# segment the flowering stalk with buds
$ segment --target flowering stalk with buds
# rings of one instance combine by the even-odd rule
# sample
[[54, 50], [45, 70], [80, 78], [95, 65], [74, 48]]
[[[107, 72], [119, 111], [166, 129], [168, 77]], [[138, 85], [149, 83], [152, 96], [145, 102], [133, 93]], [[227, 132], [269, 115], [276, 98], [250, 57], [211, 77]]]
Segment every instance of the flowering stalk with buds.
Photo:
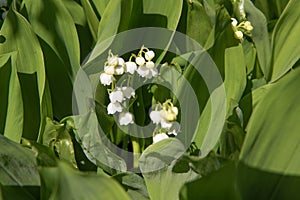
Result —
[[251, 31], [253, 30], [253, 26], [252, 26], [250, 21], [243, 21], [240, 23], [238, 23], [237, 19], [233, 18], [231, 18], [231, 23], [234, 33], [234, 37], [237, 39], [241, 39], [239, 40], [243, 39], [244, 35], [245, 34], [249, 36], [251, 36]]
[[[108, 88], [107, 90], [109, 98], [109, 102], [106, 109], [107, 114], [116, 116], [118, 126], [132, 126], [135, 122], [134, 114], [132, 112], [133, 108], [129, 100], [135, 100], [139, 97], [134, 90], [130, 80], [135, 76], [146, 80], [158, 77], [159, 73], [156, 65], [153, 61], [155, 55], [154, 51], [142, 46], [137, 55], [132, 54], [127, 62], [121, 57], [115, 55], [110, 51], [104, 66], [104, 70], [100, 75], [100, 83]], [[153, 110], [150, 112], [149, 117], [155, 126], [153, 133], [153, 143], [156, 143], [164, 139], [177, 136], [180, 128], [179, 123], [176, 121], [179, 111], [177, 107], [173, 105], [172, 101], [169, 99], [164, 102], [159, 102], [152, 105]], [[139, 153], [140, 149], [139, 143], [136, 140], [136, 138], [132, 138], [132, 145], [134, 153]], [[119, 78], [126, 73], [126, 78], [122, 80], [121, 85], [116, 85]]]

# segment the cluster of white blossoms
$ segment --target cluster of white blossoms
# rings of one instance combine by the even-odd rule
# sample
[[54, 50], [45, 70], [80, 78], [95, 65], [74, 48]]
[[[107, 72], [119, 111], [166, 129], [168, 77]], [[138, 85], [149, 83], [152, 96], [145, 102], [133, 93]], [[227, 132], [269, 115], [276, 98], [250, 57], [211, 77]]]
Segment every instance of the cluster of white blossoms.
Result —
[[[100, 83], [105, 86], [111, 86], [108, 90], [110, 102], [107, 107], [107, 113], [118, 117], [118, 121], [120, 125], [129, 125], [134, 123], [134, 118], [133, 114], [129, 112], [129, 103], [130, 99], [135, 97], [135, 90], [130, 85], [128, 80], [127, 86], [116, 87], [117, 76], [127, 73], [131, 76], [136, 75], [146, 79], [150, 79], [158, 76], [158, 70], [152, 60], [155, 56], [155, 52], [143, 46], [140, 50], [137, 55], [133, 54], [126, 63], [123, 58], [122, 58], [117, 55], [114, 55], [110, 50], [107, 60], [104, 65], [104, 71], [100, 75]], [[155, 109], [149, 113], [152, 121], [156, 126], [154, 131], [153, 142], [155, 143], [163, 139], [169, 138], [170, 134], [176, 136], [179, 130], [179, 125], [176, 121], [178, 113], [178, 108], [174, 106], [170, 99], [162, 104], [158, 104], [154, 105]], [[134, 62], [131, 60], [134, 59]]]
[[[132, 55], [129, 60], [130, 61], [125, 62], [123, 58], [119, 57], [117, 56], [119, 55], [113, 55], [111, 51], [110, 52], [104, 67], [104, 71], [100, 76], [100, 80], [101, 84], [109, 86], [110, 85], [116, 80], [114, 76], [115, 75], [122, 75], [125, 73], [134, 74], [136, 71], [141, 77], [145, 78], [150, 79], [158, 76], [158, 71], [156, 67], [155, 68], [155, 64], [152, 60], [156, 54], [152, 51], [145, 47], [142, 47], [138, 54], [139, 55], [132, 54]], [[135, 58], [135, 62], [131, 61], [134, 57]]]
[[115, 89], [110, 92], [109, 96], [110, 102], [107, 107], [107, 110], [108, 114], [114, 114], [119, 113], [119, 121], [120, 125], [125, 125], [132, 124], [134, 123], [134, 119], [133, 114], [129, 113], [131, 112], [126, 111], [126, 105], [127, 105], [130, 98], [135, 96], [135, 92], [133, 88], [131, 87], [116, 87]]
[[251, 31], [253, 30], [253, 26], [252, 26], [250, 21], [241, 21], [243, 22], [239, 23], [238, 22], [235, 18], [231, 18], [231, 22], [234, 33], [234, 37], [241, 40], [244, 36], [244, 34], [251, 35]]
[[151, 119], [153, 123], [157, 125], [157, 130], [153, 138], [153, 142], [155, 143], [164, 139], [169, 138], [170, 135], [174, 135], [176, 136], [179, 130], [179, 125], [176, 121], [178, 113], [178, 108], [174, 106], [170, 99], [161, 104], [159, 104], [155, 105], [155, 109], [154, 110], [150, 112], [150, 119]]

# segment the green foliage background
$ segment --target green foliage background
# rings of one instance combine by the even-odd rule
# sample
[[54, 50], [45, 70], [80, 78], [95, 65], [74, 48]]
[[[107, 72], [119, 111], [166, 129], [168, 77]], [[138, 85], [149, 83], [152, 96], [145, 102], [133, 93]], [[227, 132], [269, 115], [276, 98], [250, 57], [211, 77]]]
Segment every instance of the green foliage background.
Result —
[[[300, 163], [298, 156], [300, 151], [299, 94], [300, 79], [299, 62], [300, 4], [298, 0], [188, 0], [12, 0], [1, 1], [0, 62], [0, 199], [155, 199], [294, 199], [298, 199], [298, 187], [300, 183]], [[110, 48], [99, 46], [104, 40], [118, 33], [140, 27], [160, 27], [181, 32], [192, 38], [204, 47], [217, 65], [224, 81], [221, 86], [226, 90], [226, 102], [219, 101], [220, 109], [226, 103], [226, 123], [222, 122], [220, 114], [212, 112], [210, 97], [202, 78], [191, 65], [177, 56], [160, 51], [158, 60], [167, 61], [185, 76], [196, 92], [202, 113], [195, 134], [194, 142], [189, 151], [178, 160], [167, 166], [159, 156], [165, 143], [174, 142], [176, 147], [162, 150], [172, 155], [181, 150], [180, 142], [173, 137], [151, 146], [149, 140], [140, 140], [127, 136], [117, 128], [112, 118], [106, 114], [107, 96], [105, 96], [106, 88], [98, 86], [95, 98], [96, 110], [82, 115], [72, 116], [72, 95], [75, 78], [79, 69], [86, 66], [81, 63], [92, 62], [94, 58]], [[132, 143], [138, 143], [142, 155], [139, 161], [141, 172], [161, 167], [160, 171], [137, 174], [125, 172], [128, 164], [121, 158], [108, 150], [94, 127], [99, 122], [110, 135], [110, 139], [116, 144], [129, 151]], [[254, 28], [251, 35], [245, 36], [243, 40], [235, 39], [231, 24], [231, 16], [241, 21], [246, 20], [251, 22]], [[145, 110], [136, 109], [142, 125], [147, 123]], [[111, 169], [100, 162], [103, 157], [116, 164], [116, 169]], [[206, 130], [212, 119], [215, 127], [222, 126], [222, 130]], [[220, 96], [218, 88], [211, 95]], [[196, 51], [191, 56], [201, 56]], [[153, 158], [153, 152], [158, 153], [158, 157]], [[142, 105], [149, 105], [146, 99]], [[179, 82], [181, 89], [186, 86]], [[99, 72], [104, 68], [100, 65]], [[81, 135], [83, 129], [86, 135]]]

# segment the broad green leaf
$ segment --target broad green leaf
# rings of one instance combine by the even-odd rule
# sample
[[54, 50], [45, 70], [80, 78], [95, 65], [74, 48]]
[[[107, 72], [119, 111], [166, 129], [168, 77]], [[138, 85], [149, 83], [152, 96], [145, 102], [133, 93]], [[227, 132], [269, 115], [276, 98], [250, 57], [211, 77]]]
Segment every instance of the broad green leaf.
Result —
[[242, 163], [237, 164], [236, 177], [236, 187], [240, 195], [241, 199], [245, 200], [262, 199], [269, 199], [276, 200], [289, 199], [294, 200], [298, 199], [299, 192], [300, 176], [291, 176], [280, 173], [276, 173], [269, 171], [264, 171], [260, 169], [250, 167]]
[[90, 200], [105, 200], [109, 199], [120, 200], [130, 200], [129, 196], [126, 193], [118, 183], [114, 180], [105, 176], [88, 173], [82, 173], [71, 168], [67, 164], [61, 163], [55, 168], [47, 168], [45, 167], [40, 170], [42, 183], [41, 188], [41, 200], [71, 200], [75, 199]]
[[62, 1], [57, 1], [51, 0], [47, 1], [37, 0], [39, 1], [25, 0], [24, 4], [28, 13], [29, 20], [35, 33], [39, 36], [44, 55], [48, 82], [51, 89], [51, 93], [53, 108], [53, 113], [56, 118], [60, 119], [72, 113], [72, 85], [79, 67], [80, 57], [79, 43], [76, 28], [72, 17], [65, 6]]
[[36, 160], [33, 152], [30, 150], [6, 138], [2, 135], [0, 135], [0, 182], [2, 185], [19, 186], [40, 186], [40, 178], [38, 172]]
[[299, 39], [298, 34], [300, 30], [300, 14], [298, 11], [300, 8], [300, 1], [296, 0], [290, 0], [282, 14], [279, 19], [274, 29], [272, 40], [272, 52], [273, 50], [272, 59], [272, 73], [268, 80], [272, 82], [276, 81], [289, 71], [293, 66], [300, 58], [300, 50], [298, 47]]
[[162, 15], [167, 17], [167, 28], [171, 30], [175, 30], [178, 24], [180, 18], [182, 6], [183, 1], [179, 0], [167, 0], [163, 1], [157, 0], [143, 0], [143, 13], [146, 14], [157, 14]]
[[227, 104], [227, 117], [230, 116], [232, 111], [234, 107], [236, 107], [245, 89], [246, 85], [247, 78], [246, 73], [246, 65], [245, 63], [243, 49], [241, 45], [240, 45], [236, 47], [232, 47], [225, 50], [225, 78], [224, 83], [226, 92]]
[[85, 12], [85, 13], [89, 27], [89, 29], [92, 35], [95, 42], [97, 41], [97, 34], [98, 30], [99, 20], [91, 5], [89, 0], [81, 0], [81, 3]]
[[260, 100], [253, 99], [252, 101], [257, 103], [254, 108], [246, 129], [247, 134], [245, 139], [240, 157], [241, 160], [248, 166], [267, 171], [271, 171], [283, 174], [292, 175], [300, 175], [299, 171], [300, 163], [297, 157], [300, 151], [299, 140], [299, 129], [300, 127], [298, 122], [300, 110], [300, 106], [298, 106], [300, 95], [298, 91], [300, 82], [299, 83], [300, 68], [296, 68], [275, 83], [269, 84], [263, 96], [254, 96], [251, 98], [260, 98]]
[[83, 8], [77, 2], [73, 0], [63, 0], [63, 2], [65, 6], [69, 12], [72, 17], [75, 24], [83, 26], [85, 25], [87, 20], [85, 15], [86, 15]]
[[254, 28], [252, 31], [253, 39], [256, 49], [258, 58], [262, 71], [263, 72], [265, 77], [268, 77], [270, 72], [271, 51], [271, 47], [269, 35], [267, 27], [267, 21], [265, 17], [262, 12], [257, 9], [250, 0], [246, 0], [245, 3], [245, 10], [247, 14], [247, 20], [249, 20]]
[[251, 75], [253, 72], [255, 68], [256, 63], [257, 51], [253, 43], [250, 42], [246, 40], [244, 40], [242, 44], [244, 52], [244, 56], [245, 60], [246, 68], [247, 75]]
[[1, 88], [2, 94], [0, 98], [1, 104], [1, 114], [0, 119], [1, 127], [0, 132], [5, 135], [9, 138], [14, 141], [19, 142], [21, 138], [23, 130], [23, 104], [20, 85], [17, 74], [16, 63], [17, 56], [16, 52], [9, 54], [4, 54], [0, 56], [0, 64]]
[[201, 46], [205, 45], [212, 30], [212, 27], [210, 19], [206, 12], [205, 8], [200, 2], [196, 1], [194, 1], [191, 5], [189, 2], [188, 6], [186, 30], [186, 34], [190, 37], [197, 41]]
[[232, 26], [230, 22], [230, 16], [228, 12], [223, 5], [221, 7], [217, 9], [217, 11], [215, 29], [214, 34], [215, 32], [215, 41], [213, 47], [208, 50], [208, 51], [218, 68], [222, 77], [224, 78], [224, 74], [225, 56], [225, 49], [235, 46], [239, 45], [239, 39], [238, 41], [235, 37], [234, 39], [234, 33], [232, 29]]
[[166, 139], [154, 144], [149, 146], [142, 154], [139, 161], [141, 171], [145, 180], [150, 198], [154, 200], [174, 199], [174, 200], [178, 199], [179, 190], [185, 182], [189, 181], [198, 175], [191, 170], [185, 173], [175, 173], [171, 171], [174, 165], [175, 159], [179, 158], [185, 151], [183, 144], [178, 140], [169, 138], [171, 139]]
[[205, 156], [214, 148], [218, 141], [222, 131], [224, 125], [226, 113], [226, 102], [224, 102], [224, 95], [226, 95], [224, 90], [224, 86], [223, 84], [213, 91], [199, 119], [197, 127], [193, 141], [200, 147], [201, 153], [201, 157]]
[[[77, 141], [81, 146], [85, 154], [89, 160], [98, 166], [104, 169], [110, 171], [108, 172], [113, 173], [116, 171], [126, 171], [126, 164], [124, 160], [115, 153], [111, 151], [107, 143], [108, 142], [104, 143], [100, 135], [98, 120], [95, 112], [88, 112], [87, 114], [81, 115], [68, 117], [64, 119], [65, 122], [70, 124], [73, 129], [74, 134]], [[103, 138], [106, 139], [108, 138]]]
[[9, 90], [9, 85], [11, 72], [10, 61], [10, 56], [9, 54], [7, 55], [1, 55], [0, 58], [0, 78], [1, 82], [0, 87], [0, 91], [2, 91], [2, 95], [0, 97], [0, 111], [1, 109], [0, 116], [0, 134], [4, 134], [5, 123], [6, 119], [7, 111], [8, 100]]
[[[107, 50], [113, 41], [114, 36], [118, 33], [118, 29], [121, 19], [121, 0], [110, 0], [102, 16], [98, 27], [97, 36], [98, 39], [96, 44], [87, 61], [86, 60], [87, 63], [94, 59], [98, 56], [100, 55]], [[107, 41], [104, 43], [102, 42]]]
[[[11, 95], [16, 95], [20, 96], [22, 94], [21, 98], [10, 101], [11, 106], [17, 107], [18, 106], [23, 105], [24, 112], [19, 110], [23, 108], [21, 107], [17, 108], [17, 110], [8, 112], [7, 119], [12, 117], [15, 118], [24, 118], [24, 122], [22, 119], [17, 123], [19, 128], [18, 130], [12, 131], [9, 129], [11, 128], [9, 124], [6, 127], [7, 131], [4, 135], [15, 141], [19, 142], [23, 133], [25, 138], [36, 139], [40, 130], [40, 122], [43, 111], [41, 111], [40, 107], [42, 103], [42, 99], [44, 94], [45, 80], [45, 76], [44, 61], [42, 51], [39, 42], [30, 25], [26, 19], [12, 8], [11, 9], [4, 23], [0, 34], [5, 37], [5, 42], [0, 45], [0, 51], [4, 53], [17, 52], [15, 62], [12, 62], [12, 81], [14, 76], [17, 75], [21, 91], [16, 88], [10, 91]], [[10, 121], [6, 120], [7, 123], [11, 123]], [[20, 128], [21, 124], [24, 128]]]
[[142, 154], [139, 160], [139, 164], [141, 172], [143, 173], [154, 172], [170, 165], [174, 160], [179, 158], [185, 152], [185, 148], [181, 142], [177, 139], [173, 138], [169, 138], [161, 141], [157, 143], [151, 145], [147, 148], [145, 150]]
[[54, 154], [55, 152], [59, 158], [60, 159], [65, 161], [72, 165], [76, 168], [77, 167], [72, 139], [66, 128], [65, 124], [52, 121], [50, 118], [46, 118], [46, 124], [42, 140], [43, 145], [50, 147]]
[[152, 200], [161, 200], [170, 199], [175, 200], [179, 199], [179, 195], [180, 189], [184, 184], [185, 183], [194, 179], [199, 175], [192, 171], [191, 170], [186, 173], [176, 173], [172, 172], [172, 167], [174, 166], [170, 166], [168, 167], [160, 170], [156, 172], [146, 173], [148, 174], [143, 174], [143, 175], [145, 179], [150, 198]]
[[132, 200], [149, 200], [149, 196], [148, 193], [144, 179], [140, 176], [134, 173], [130, 173], [128, 172], [126, 173], [121, 173], [114, 176], [112, 177], [116, 180], [121, 184], [126, 191], [129, 196], [130, 196]]
[[56, 166], [57, 164], [57, 158], [55, 155], [54, 151], [52, 150], [48, 147], [39, 143], [22, 138], [21, 144], [26, 147], [31, 149], [33, 151], [37, 161], [37, 165], [40, 166]]
[[92, 1], [98, 12], [102, 19], [103, 13], [104, 15], [105, 10], [107, 7], [110, 1], [111, 0], [92, 0]]
[[80, 57], [79, 44], [78, 37], [75, 25], [73, 21], [72, 17], [64, 5], [62, 1], [48, 0], [49, 1], [37, 0], [26, 0], [24, 1], [28, 14], [29, 20], [36, 34], [50, 46], [60, 59], [64, 62], [65, 66], [68, 70], [69, 75], [71, 80], [73, 80], [79, 67]]
[[234, 164], [229, 164], [217, 171], [209, 175], [190, 182], [186, 184], [181, 188], [180, 195], [180, 200], [220, 200], [224, 199], [236, 200], [240, 200], [238, 193], [235, 186], [235, 181], [236, 175], [235, 168]]
[[[120, 21], [121, 21], [120, 16], [121, 18], [121, 0], [110, 0], [102, 16], [101, 15], [101, 20], [98, 29], [98, 42], [101, 42], [110, 37], [115, 35], [117, 33]], [[107, 27], [108, 23], [111, 26]]]
[[264, 171], [254, 168], [252, 168], [240, 162], [241, 163], [229, 163], [217, 171], [209, 175], [187, 183], [181, 190], [180, 195], [180, 199], [185, 200], [207, 200], [205, 199], [214, 200], [226, 199], [235, 200], [269, 199], [276, 200], [289, 199], [294, 200], [298, 199], [298, 187], [300, 180], [300, 176], [290, 176]]

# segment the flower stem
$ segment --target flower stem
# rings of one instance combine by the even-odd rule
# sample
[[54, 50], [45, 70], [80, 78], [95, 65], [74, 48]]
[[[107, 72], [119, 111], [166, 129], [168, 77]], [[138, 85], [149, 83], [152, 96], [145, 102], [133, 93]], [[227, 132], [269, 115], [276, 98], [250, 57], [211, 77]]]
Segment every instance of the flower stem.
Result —
[[133, 153], [134, 156], [133, 161], [133, 167], [136, 168], [138, 167], [138, 163], [140, 151], [140, 145], [138, 141], [138, 138], [132, 137], [132, 141]]

